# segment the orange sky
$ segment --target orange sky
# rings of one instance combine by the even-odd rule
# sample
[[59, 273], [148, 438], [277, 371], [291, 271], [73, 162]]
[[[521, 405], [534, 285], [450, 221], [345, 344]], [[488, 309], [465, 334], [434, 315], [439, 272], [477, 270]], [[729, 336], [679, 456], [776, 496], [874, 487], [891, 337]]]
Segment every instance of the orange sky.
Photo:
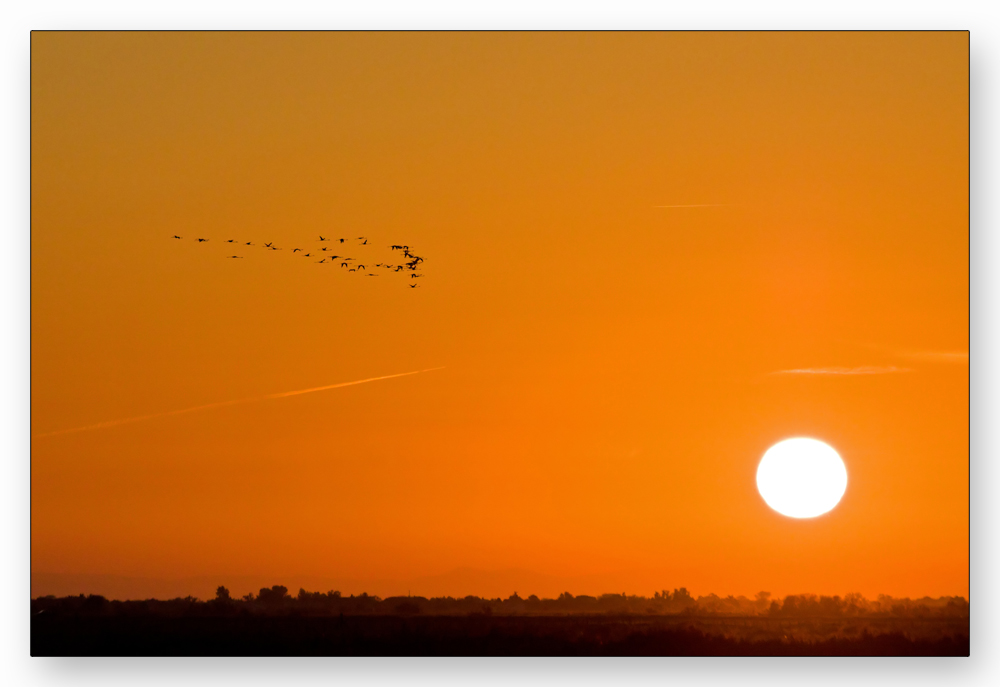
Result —
[[[695, 593], [968, 594], [968, 33], [33, 33], [32, 39], [32, 572], [162, 578], [262, 576], [281, 584], [304, 577], [345, 580], [375, 593], [395, 592], [384, 580], [409, 581], [462, 571], [525, 571], [575, 593], [652, 591], [685, 585]], [[753, 480], [761, 454], [779, 439], [801, 435], [825, 440], [841, 452], [850, 477], [839, 507], [816, 520], [790, 520], [768, 509]], [[351, 254], [378, 262], [403, 242], [427, 259], [417, 290], [401, 274], [367, 279], [290, 253], [293, 246], [317, 250], [319, 234], [371, 240]], [[62, 429], [441, 366], [433, 372], [45, 437]], [[773, 374], [779, 371], [861, 367], [878, 374]], [[228, 237], [258, 244], [229, 261]]]

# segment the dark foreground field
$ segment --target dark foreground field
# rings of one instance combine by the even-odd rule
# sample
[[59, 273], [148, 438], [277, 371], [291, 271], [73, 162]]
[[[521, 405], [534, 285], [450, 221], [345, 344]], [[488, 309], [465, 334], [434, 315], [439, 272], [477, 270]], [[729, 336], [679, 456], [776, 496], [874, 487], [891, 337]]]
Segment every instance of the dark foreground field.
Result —
[[[247, 615], [242, 617], [74, 616], [43, 613], [32, 617], [31, 651], [33, 656], [397, 656], [748, 656], [965, 656], [969, 655], [968, 620], [915, 621], [923, 627], [892, 626], [872, 627], [870, 621], [813, 619], [807, 627], [802, 622], [759, 618], [702, 619], [673, 617], [597, 616], [414, 616], [275, 617]], [[815, 625], [826, 622], [834, 635], [824, 639], [798, 639], [815, 635]]]
[[656, 593], [651, 597], [605, 594], [598, 597], [565, 593], [555, 599], [521, 598], [516, 593], [507, 598], [389, 597], [301, 591], [293, 598], [284, 586], [276, 585], [236, 599], [221, 585], [214, 600], [183, 599], [118, 601], [99, 596], [39, 597], [31, 601], [31, 651], [34, 656], [399, 656], [575, 656], [626, 655], [694, 656], [793, 655], [967, 656], [969, 652], [969, 604], [963, 597], [908, 599], [791, 595], [779, 602], [763, 591], [752, 600], [744, 597], [691, 596], [684, 588]]

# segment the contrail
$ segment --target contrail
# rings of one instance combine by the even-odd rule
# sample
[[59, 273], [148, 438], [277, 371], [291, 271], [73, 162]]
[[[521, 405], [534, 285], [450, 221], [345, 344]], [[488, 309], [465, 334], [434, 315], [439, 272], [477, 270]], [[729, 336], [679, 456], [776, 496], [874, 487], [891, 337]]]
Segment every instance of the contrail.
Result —
[[968, 351], [900, 351], [901, 356], [914, 360], [941, 363], [968, 363], [969, 359], [969, 355]]
[[871, 375], [901, 373], [911, 371], [907, 368], [901, 368], [893, 366], [863, 366], [854, 368], [842, 367], [806, 368], [781, 370], [770, 373], [774, 374], [819, 375]]
[[706, 207], [720, 207], [729, 205], [727, 204], [689, 204], [687, 205], [657, 205], [651, 207], [658, 208], [683, 208]]
[[37, 438], [113, 427], [142, 421], [155, 418], [177, 415], [215, 408], [280, 398], [344, 387], [443, 369], [444, 366], [420, 370], [376, 377], [293, 391], [283, 392], [249, 398], [219, 402], [178, 410], [164, 412], [124, 419], [107, 421], [91, 425], [32, 435]]

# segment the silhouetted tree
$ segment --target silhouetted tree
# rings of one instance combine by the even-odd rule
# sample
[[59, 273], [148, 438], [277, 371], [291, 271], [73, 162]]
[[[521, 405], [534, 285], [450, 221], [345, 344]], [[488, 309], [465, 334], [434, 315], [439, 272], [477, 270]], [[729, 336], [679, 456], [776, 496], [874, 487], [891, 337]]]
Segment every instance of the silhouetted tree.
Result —
[[224, 586], [220, 585], [216, 591], [216, 600], [222, 602], [228, 602], [231, 600], [230, 591]]
[[672, 596], [672, 602], [683, 607], [689, 607], [695, 605], [696, 602], [685, 587], [683, 587], [674, 590]]
[[842, 605], [841, 598], [838, 596], [829, 597], [825, 596], [821, 596], [819, 600], [819, 611], [820, 615], [841, 615], [842, 611]]
[[257, 597], [260, 602], [266, 604], [279, 604], [290, 599], [287, 588], [281, 585], [275, 585], [270, 588], [261, 588]]
[[794, 595], [789, 595], [785, 597], [780, 610], [780, 615], [796, 615], [799, 610], [798, 598]]
[[87, 596], [82, 605], [85, 611], [92, 613], [105, 611], [109, 604], [108, 600], [104, 596], [91, 594]]

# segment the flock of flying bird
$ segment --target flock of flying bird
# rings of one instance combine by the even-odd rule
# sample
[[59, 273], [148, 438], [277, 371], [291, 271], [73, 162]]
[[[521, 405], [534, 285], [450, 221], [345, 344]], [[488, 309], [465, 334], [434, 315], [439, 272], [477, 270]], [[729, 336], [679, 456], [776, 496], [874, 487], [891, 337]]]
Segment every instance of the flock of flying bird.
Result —
[[[352, 247], [368, 247], [368, 239], [362, 236], [355, 239], [356, 243], [342, 246], [351, 240], [343, 238], [333, 239], [319, 235], [318, 243], [333, 243], [344, 248], [332, 249], [328, 246], [306, 249], [295, 247], [290, 250], [293, 255], [299, 253], [305, 258], [320, 258], [312, 262], [319, 264], [339, 265], [340, 270], [346, 269], [348, 273], [363, 274], [370, 277], [380, 277], [379, 270], [388, 270], [389, 275], [401, 273], [410, 277], [408, 285], [411, 289], [419, 287], [419, 283], [411, 281], [425, 276], [419, 270], [425, 259], [413, 253], [408, 245], [394, 244], [389, 247], [395, 256], [402, 256], [401, 261], [397, 258], [395, 264], [387, 262], [378, 262], [370, 266], [353, 257], [336, 254], [333, 251]], [[228, 239], [223, 242], [244, 248], [257, 246], [251, 241], [244, 242], [234, 239]], [[284, 250], [268, 242], [259, 247], [269, 251], [277, 251]], [[244, 259], [244, 256], [234, 254], [225, 257], [229, 259]], [[198, 237], [196, 243], [207, 243], [211, 239]], [[180, 235], [173, 235], [172, 239], [183, 240]]]

